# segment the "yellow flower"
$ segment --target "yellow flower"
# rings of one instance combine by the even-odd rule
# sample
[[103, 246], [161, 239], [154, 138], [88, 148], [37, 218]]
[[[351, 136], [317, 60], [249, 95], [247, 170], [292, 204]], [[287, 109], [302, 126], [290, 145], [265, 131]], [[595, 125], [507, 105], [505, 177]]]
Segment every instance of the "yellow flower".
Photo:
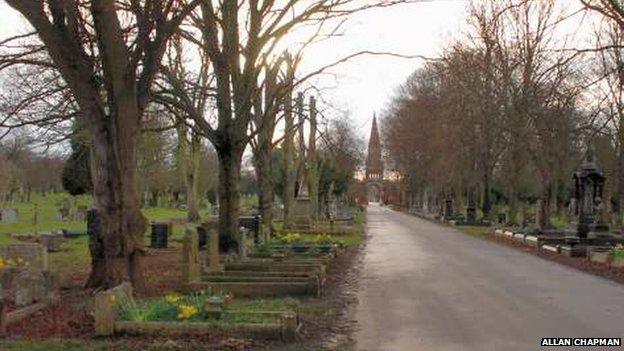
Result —
[[170, 294], [165, 296], [165, 301], [170, 304], [174, 304], [178, 302], [180, 299], [181, 298], [177, 295], [173, 294]]
[[6, 262], [6, 264], [10, 266], [14, 266], [16, 265], [14, 260], [12, 259], [8, 259]]
[[296, 241], [299, 241], [301, 237], [300, 234], [294, 233], [289, 233], [284, 237], [284, 241], [287, 243], [292, 243]]
[[180, 305], [179, 308], [179, 312], [177, 318], [181, 320], [185, 320], [190, 318], [194, 316], [194, 315], [198, 313], [198, 309], [194, 306], [190, 305]]

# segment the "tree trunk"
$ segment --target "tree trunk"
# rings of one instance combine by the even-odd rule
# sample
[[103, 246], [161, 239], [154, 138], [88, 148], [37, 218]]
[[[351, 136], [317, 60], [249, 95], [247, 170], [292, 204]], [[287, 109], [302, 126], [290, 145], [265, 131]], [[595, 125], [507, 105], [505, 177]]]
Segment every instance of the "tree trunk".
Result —
[[292, 94], [287, 94], [284, 103], [285, 134], [283, 143], [284, 181], [283, 199], [284, 213], [284, 227], [287, 228], [292, 225], [292, 210], [294, 202], [295, 190], [296, 175], [294, 155], [294, 135], [295, 131], [294, 126], [294, 118], [292, 108]]
[[617, 179], [618, 187], [618, 205], [617, 218], [619, 226], [624, 229], [624, 126], [620, 125], [619, 140], [618, 147], [619, 145], [618, 156], [618, 173]]
[[490, 196], [490, 177], [487, 171], [484, 175], [483, 184], [483, 198], [482, 207], [483, 217], [486, 219], [490, 219], [490, 214], [492, 206]]
[[[101, 238], [92, 238], [93, 241], [100, 241], [101, 245], [93, 246], [97, 251], [92, 253], [92, 269], [86, 284], [86, 288], [110, 288], [129, 280], [137, 290], [144, 289], [144, 283], [141, 266], [141, 258], [144, 253], [143, 244], [147, 221], [140, 211], [140, 199], [136, 182], [136, 158], [138, 126], [138, 113], [133, 116], [113, 116], [101, 125], [91, 125], [94, 161], [93, 186], [95, 207], [101, 215]], [[131, 102], [116, 111], [130, 110], [135, 105]], [[134, 94], [130, 94], [127, 98], [135, 100]]]
[[316, 220], [318, 218], [319, 208], [319, 168], [316, 149], [317, 126], [316, 113], [316, 102], [314, 97], [310, 97], [309, 101], [310, 107], [309, 117], [310, 123], [310, 130], [308, 146], [308, 153], [307, 157], [308, 161], [308, 184], [311, 209], [311, 216], [312, 220]]
[[265, 138], [261, 138], [255, 159], [256, 174], [258, 179], [258, 193], [260, 213], [263, 224], [271, 228], [273, 223], [273, 204], [274, 192], [272, 178], [271, 141]]
[[200, 140], [198, 134], [193, 131], [190, 152], [187, 160], [185, 170], [187, 211], [187, 220], [190, 222], [198, 222], [200, 218], [198, 207], [199, 165]]
[[552, 196], [552, 184], [544, 184], [541, 196], [541, 201], [536, 211], [539, 211], [538, 221], [537, 226], [538, 224], [539, 229], [546, 229], [550, 227], [550, 216], [551, 218], [550, 204]]
[[219, 159], [219, 226], [220, 246], [227, 251], [237, 247], [238, 237], [239, 205], [240, 200], [239, 187], [241, 161], [242, 155], [244, 150], [240, 150], [230, 147], [217, 147], [217, 152]]
[[158, 206], [159, 192], [158, 190], [154, 190], [150, 192], [151, 194], [150, 202], [149, 203], [150, 207], [156, 207]]

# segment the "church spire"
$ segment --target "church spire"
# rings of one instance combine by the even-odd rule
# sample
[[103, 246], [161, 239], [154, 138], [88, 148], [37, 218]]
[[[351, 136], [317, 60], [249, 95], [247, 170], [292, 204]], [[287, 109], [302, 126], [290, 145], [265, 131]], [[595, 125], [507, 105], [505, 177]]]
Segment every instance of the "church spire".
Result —
[[375, 113], [373, 119], [368, 148], [368, 152], [366, 164], [366, 179], [381, 179], [383, 176], [383, 165], [381, 155], [381, 146], [377, 122]]

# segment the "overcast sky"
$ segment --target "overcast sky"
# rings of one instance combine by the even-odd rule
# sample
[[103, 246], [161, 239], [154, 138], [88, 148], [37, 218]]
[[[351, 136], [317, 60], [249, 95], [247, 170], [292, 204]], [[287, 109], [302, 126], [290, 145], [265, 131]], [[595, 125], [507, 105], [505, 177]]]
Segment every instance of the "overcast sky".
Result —
[[[313, 69], [355, 52], [366, 50], [390, 52], [412, 55], [436, 56], [445, 45], [460, 34], [465, 21], [466, 0], [437, 0], [368, 11], [352, 18], [346, 27], [343, 36], [318, 44], [306, 54], [303, 69]], [[325, 89], [323, 95], [338, 107], [348, 110], [355, 121], [361, 134], [367, 136], [373, 113], [381, 111], [396, 87], [419, 65], [419, 61], [386, 57], [361, 57], [333, 69], [334, 76], [323, 79], [322, 85]], [[4, 2], [0, 0], [0, 11], [2, 18], [0, 25], [0, 38], [23, 31], [28, 28], [24, 20]]]

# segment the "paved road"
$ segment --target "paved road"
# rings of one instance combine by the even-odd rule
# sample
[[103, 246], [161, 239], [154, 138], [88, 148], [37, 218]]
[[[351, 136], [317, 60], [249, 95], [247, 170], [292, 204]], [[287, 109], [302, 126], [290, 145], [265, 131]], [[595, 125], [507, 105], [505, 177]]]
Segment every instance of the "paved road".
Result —
[[359, 299], [355, 314], [360, 329], [356, 332], [357, 349], [362, 351], [475, 350], [538, 350], [541, 337], [624, 337], [624, 286], [500, 245], [472, 237], [418, 218], [376, 206], [369, 206], [367, 230], [370, 238], [365, 255]]

